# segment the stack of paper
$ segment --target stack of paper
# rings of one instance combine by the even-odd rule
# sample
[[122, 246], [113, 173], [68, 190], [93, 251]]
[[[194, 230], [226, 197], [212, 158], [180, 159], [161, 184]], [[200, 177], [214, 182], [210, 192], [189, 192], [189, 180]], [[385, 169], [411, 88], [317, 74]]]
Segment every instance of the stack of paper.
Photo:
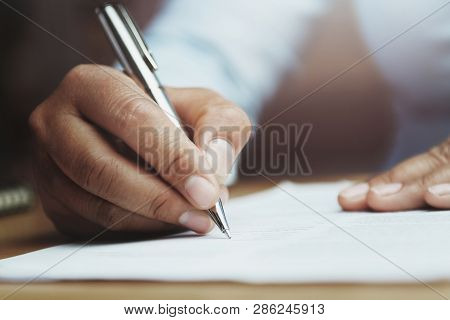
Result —
[[160, 239], [116, 244], [71, 244], [58, 246], [0, 261], [0, 278], [4, 280], [37, 281], [60, 280], [101, 279], [184, 281], [204, 281], [217, 280], [268, 283], [343, 282], [411, 282], [450, 279], [450, 211], [416, 211], [396, 213], [374, 213], [370, 212], [350, 213], [342, 212], [336, 201], [337, 194], [348, 182], [325, 184], [297, 184], [286, 182], [267, 191], [231, 200], [226, 206], [233, 238], [229, 241], [219, 231], [203, 237], [189, 232]]

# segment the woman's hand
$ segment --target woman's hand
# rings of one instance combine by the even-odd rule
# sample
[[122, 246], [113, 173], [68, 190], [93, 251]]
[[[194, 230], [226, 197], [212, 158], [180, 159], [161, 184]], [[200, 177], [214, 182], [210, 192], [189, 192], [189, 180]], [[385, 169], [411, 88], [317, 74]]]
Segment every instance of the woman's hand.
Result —
[[343, 190], [339, 195], [338, 200], [343, 209], [351, 211], [370, 209], [377, 211], [395, 211], [417, 209], [428, 205], [435, 208], [442, 209], [450, 209], [450, 138], [449, 138], [441, 144], [431, 149], [427, 152], [408, 159], [386, 172], [371, 179], [365, 183], [360, 183]]
[[[168, 93], [183, 123], [191, 129], [193, 141], [181, 132], [133, 80], [112, 68], [89, 65], [82, 65], [71, 70], [53, 94], [37, 107], [30, 117], [30, 125], [35, 138], [35, 180], [42, 203], [46, 213], [60, 230], [71, 235], [85, 237], [94, 235], [106, 228], [114, 231], [153, 234], [186, 228], [202, 233], [208, 232], [214, 225], [204, 211], [213, 206], [221, 193], [221, 182], [230, 169], [233, 161], [247, 141], [249, 134], [249, 120], [243, 111], [214, 92], [204, 89], [168, 89]], [[157, 172], [152, 174], [137, 165], [137, 156], [132, 161], [117, 150], [114, 140], [122, 142]]]

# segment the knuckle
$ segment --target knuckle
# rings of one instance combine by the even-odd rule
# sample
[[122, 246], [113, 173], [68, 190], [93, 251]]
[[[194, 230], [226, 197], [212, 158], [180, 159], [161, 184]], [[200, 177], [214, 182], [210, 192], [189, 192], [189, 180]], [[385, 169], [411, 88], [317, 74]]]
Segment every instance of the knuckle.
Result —
[[155, 195], [151, 202], [150, 203], [147, 210], [146, 209], [145, 215], [150, 218], [155, 219], [159, 221], [163, 221], [167, 220], [165, 219], [167, 215], [168, 206], [170, 202], [170, 196], [168, 193], [163, 191]]
[[162, 174], [165, 176], [174, 177], [178, 177], [178, 179], [182, 179], [184, 177], [193, 173], [195, 169], [193, 157], [193, 153], [188, 150], [177, 150], [177, 148], [169, 148], [172, 150], [167, 152], [168, 153], [167, 157], [168, 161], [164, 164], [163, 161], [163, 169]]
[[88, 202], [87, 206], [89, 208], [87, 213], [92, 216], [93, 221], [94, 221], [100, 226], [108, 230], [117, 231], [121, 229], [122, 222], [118, 216], [115, 211], [115, 207], [109, 203], [103, 200], [96, 197], [92, 197]]
[[414, 187], [419, 190], [425, 190], [428, 186], [432, 185], [435, 179], [434, 178], [432, 175], [425, 175], [417, 179], [417, 180]]
[[448, 139], [439, 145], [430, 149], [428, 152], [429, 156], [440, 165], [446, 165], [450, 163], [450, 138], [448, 138]]
[[80, 155], [77, 162], [78, 170], [74, 170], [79, 173], [79, 175], [81, 186], [87, 190], [95, 190], [96, 193], [102, 195], [106, 195], [111, 193], [114, 182], [117, 177], [119, 169], [119, 165], [115, 159], [110, 157], [102, 156], [95, 158], [92, 155], [88, 154], [86, 155]]
[[136, 213], [129, 213], [126, 215], [120, 215], [119, 217], [115, 218], [115, 222], [111, 224], [109, 230], [114, 231], [122, 231], [131, 230], [133, 225], [133, 221], [134, 215]]
[[149, 115], [149, 110], [148, 106], [149, 102], [147, 98], [139, 96], [134, 94], [127, 96], [123, 97], [118, 101], [114, 104], [116, 105], [111, 108], [116, 111], [114, 113], [115, 124], [118, 129], [122, 131], [126, 131], [124, 130], [131, 127], [138, 128], [144, 126]]
[[398, 181], [402, 181], [401, 180], [404, 175], [401, 171], [402, 170], [398, 170], [398, 168], [394, 168], [390, 170], [384, 175], [380, 176], [380, 181], [382, 181], [382, 183], [386, 183]]
[[42, 112], [43, 107], [44, 106], [40, 105], [31, 113], [28, 119], [28, 123], [30, 128], [32, 132], [38, 139], [43, 137], [45, 130], [45, 123], [43, 117], [43, 110]]
[[94, 222], [104, 227], [103, 222], [103, 218], [105, 215], [105, 209], [103, 201], [101, 199], [94, 196], [90, 196], [83, 204], [85, 209], [80, 209], [84, 211], [85, 211], [87, 215], [89, 215]]
[[106, 229], [114, 231], [118, 231], [120, 229], [120, 225], [119, 221], [116, 217], [112, 212], [108, 210], [104, 210], [98, 220], [101, 226]]
[[65, 76], [62, 82], [63, 84], [67, 84], [72, 85], [75, 83], [79, 83], [80, 81], [84, 81], [84, 79], [86, 79], [87, 74], [91, 73], [92, 66], [87, 64], [81, 64], [72, 68]]
[[56, 91], [58, 96], [64, 97], [70, 101], [76, 101], [76, 97], [81, 94], [84, 89], [82, 89], [90, 86], [89, 82], [92, 82], [93, 66], [85, 64], [87, 65], [79, 65], [73, 68], [66, 74], [58, 87]]
[[423, 190], [430, 186], [450, 181], [450, 164], [447, 164], [434, 171], [431, 172], [419, 179], [419, 183]]
[[129, 220], [125, 217], [118, 218], [113, 212], [107, 212], [105, 215], [105, 222], [103, 227], [109, 230], [114, 231], [121, 231], [125, 229], [126, 227], [126, 221]]
[[368, 180], [368, 183], [371, 187], [377, 185], [381, 184], [385, 184], [394, 181], [398, 181], [394, 179], [396, 178], [396, 175], [395, 170], [392, 169], [390, 170], [380, 174], [373, 177]]

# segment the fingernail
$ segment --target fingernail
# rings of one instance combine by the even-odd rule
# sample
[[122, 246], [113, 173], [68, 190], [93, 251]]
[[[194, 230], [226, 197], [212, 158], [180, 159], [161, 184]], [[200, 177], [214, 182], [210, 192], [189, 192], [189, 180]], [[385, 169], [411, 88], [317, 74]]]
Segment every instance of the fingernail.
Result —
[[182, 214], [179, 218], [179, 223], [187, 228], [199, 233], [206, 233], [212, 230], [214, 226], [210, 218], [203, 212], [191, 211], [187, 211]]
[[216, 200], [217, 195], [216, 188], [213, 184], [206, 179], [200, 176], [195, 175], [190, 177], [186, 180], [185, 187], [187, 193], [191, 199], [195, 202], [194, 204], [200, 209], [209, 209]]
[[394, 194], [400, 191], [403, 185], [402, 183], [390, 183], [388, 184], [382, 184], [374, 186], [371, 189], [371, 191], [380, 196], [386, 196]]
[[369, 185], [366, 183], [360, 183], [343, 190], [344, 191], [340, 192], [340, 196], [347, 198], [354, 198], [362, 196], [366, 194], [369, 190]]
[[440, 184], [429, 187], [428, 190], [431, 193], [437, 196], [443, 196], [450, 195], [450, 183], [443, 183], [445, 184]]
[[205, 150], [209, 161], [221, 184], [223, 184], [227, 176], [231, 169], [234, 159], [234, 151], [232, 145], [227, 141], [223, 139], [215, 139], [209, 142]]

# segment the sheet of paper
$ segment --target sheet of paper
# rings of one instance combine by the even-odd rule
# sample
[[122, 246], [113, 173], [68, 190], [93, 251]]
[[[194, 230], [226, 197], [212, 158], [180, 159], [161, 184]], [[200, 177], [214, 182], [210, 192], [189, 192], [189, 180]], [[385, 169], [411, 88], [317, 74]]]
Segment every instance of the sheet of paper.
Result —
[[93, 244], [83, 247], [79, 244], [62, 245], [7, 259], [0, 261], [0, 279], [5, 280], [17, 280], [24, 281], [36, 278], [36, 281], [93, 279], [155, 280], [166, 281], [216, 281], [223, 280], [262, 283], [349, 282], [411, 282], [450, 279], [450, 211], [414, 211], [398, 213], [343, 213], [336, 202], [337, 192], [349, 182], [321, 184], [297, 184], [285, 182], [278, 187], [230, 201], [226, 207], [233, 236], [232, 240], [228, 240], [218, 232], [205, 236], [197, 236], [192, 233], [185, 233], [161, 239], [114, 244]]

